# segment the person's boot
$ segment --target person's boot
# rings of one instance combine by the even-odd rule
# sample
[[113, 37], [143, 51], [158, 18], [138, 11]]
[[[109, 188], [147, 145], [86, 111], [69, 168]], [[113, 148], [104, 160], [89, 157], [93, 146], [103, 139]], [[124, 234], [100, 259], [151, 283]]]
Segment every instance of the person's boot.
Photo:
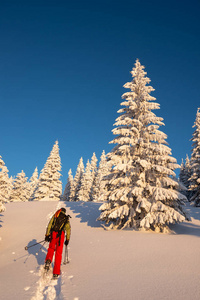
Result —
[[48, 258], [48, 260], [46, 260], [45, 264], [44, 269], [48, 271], [50, 267], [51, 262]]

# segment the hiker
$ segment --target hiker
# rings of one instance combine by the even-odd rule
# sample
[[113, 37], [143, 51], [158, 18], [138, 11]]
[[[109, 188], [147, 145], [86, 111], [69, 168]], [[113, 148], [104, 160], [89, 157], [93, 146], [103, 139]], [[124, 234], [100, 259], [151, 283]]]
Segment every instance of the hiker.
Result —
[[[62, 259], [63, 244], [68, 245], [70, 237], [71, 232], [71, 228], [69, 220], [70, 215], [66, 215], [66, 208], [62, 208], [57, 211], [56, 212], [51, 219], [47, 227], [45, 238], [45, 241], [50, 242], [45, 261], [45, 266], [44, 268], [48, 271], [53, 258], [54, 252], [55, 250], [55, 261], [53, 271], [53, 278], [57, 278], [60, 274], [60, 267]], [[65, 231], [66, 233], [66, 241], [65, 238]]]

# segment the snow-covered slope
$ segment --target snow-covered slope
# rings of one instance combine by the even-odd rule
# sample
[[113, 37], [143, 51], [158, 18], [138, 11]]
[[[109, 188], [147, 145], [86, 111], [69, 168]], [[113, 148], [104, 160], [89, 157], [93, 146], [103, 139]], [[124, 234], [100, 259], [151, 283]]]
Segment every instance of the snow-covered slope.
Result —
[[[106, 231], [96, 219], [99, 215], [98, 209], [101, 204], [86, 202], [27, 202], [23, 203], [11, 203], [6, 205], [6, 211], [0, 215], [0, 238], [0, 298], [4, 300], [39, 300], [43, 299], [48, 300], [60, 299], [79, 300], [158, 300], [167, 299], [184, 300], [188, 299], [199, 300], [200, 296], [199, 280], [200, 276], [200, 213], [199, 208], [188, 208], [191, 212], [192, 222], [173, 226], [174, 234], [161, 234], [137, 232], [131, 230], [115, 231]], [[67, 206], [67, 211], [71, 216], [72, 234], [69, 246], [69, 255], [70, 263], [62, 266], [62, 274], [57, 281], [52, 281], [50, 276], [46, 278], [43, 275], [43, 265], [45, 257], [47, 243], [37, 255], [40, 245], [25, 251], [24, 246], [43, 240], [47, 223], [52, 213], [62, 206]]]

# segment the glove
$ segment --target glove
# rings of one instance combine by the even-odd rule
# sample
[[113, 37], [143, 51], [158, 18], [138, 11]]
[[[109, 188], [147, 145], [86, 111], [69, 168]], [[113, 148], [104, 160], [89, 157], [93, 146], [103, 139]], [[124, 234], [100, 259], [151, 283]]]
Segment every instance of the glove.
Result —
[[51, 240], [50, 235], [46, 235], [45, 237], [45, 241], [48, 242], [52, 241]]
[[65, 240], [65, 245], [67, 246], [69, 244], [69, 240]]

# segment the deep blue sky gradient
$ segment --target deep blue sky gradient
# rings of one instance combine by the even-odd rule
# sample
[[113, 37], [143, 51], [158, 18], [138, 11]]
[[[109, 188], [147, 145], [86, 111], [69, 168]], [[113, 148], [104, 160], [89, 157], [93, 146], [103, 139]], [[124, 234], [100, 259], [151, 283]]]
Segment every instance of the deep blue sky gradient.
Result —
[[63, 183], [66, 183], [68, 171], [71, 167], [74, 176], [81, 155], [85, 164], [94, 151], [99, 159], [103, 149], [107, 152], [114, 146], [107, 143], [115, 137], [111, 132], [121, 101], [121, 96], [126, 90], [122, 86], [132, 78], [130, 72], [137, 58], [146, 68], [147, 74], [155, 90], [152, 94], [161, 105], [161, 109], [156, 111], [156, 115], [164, 118], [165, 127], [160, 128], [169, 136], [167, 140], [174, 156], [180, 165], [182, 158], [191, 153], [191, 138], [197, 109], [200, 105], [200, 21], [199, 17], [200, 1], [135, 1], [112, 1], [108, 0], [94, 1], [9, 1], [0, 2], [0, 63], [1, 141], [0, 154], [9, 170], [10, 175], [14, 176], [23, 169], [29, 178], [37, 165], [39, 172], [43, 167], [55, 141], [59, 141], [62, 166]]

